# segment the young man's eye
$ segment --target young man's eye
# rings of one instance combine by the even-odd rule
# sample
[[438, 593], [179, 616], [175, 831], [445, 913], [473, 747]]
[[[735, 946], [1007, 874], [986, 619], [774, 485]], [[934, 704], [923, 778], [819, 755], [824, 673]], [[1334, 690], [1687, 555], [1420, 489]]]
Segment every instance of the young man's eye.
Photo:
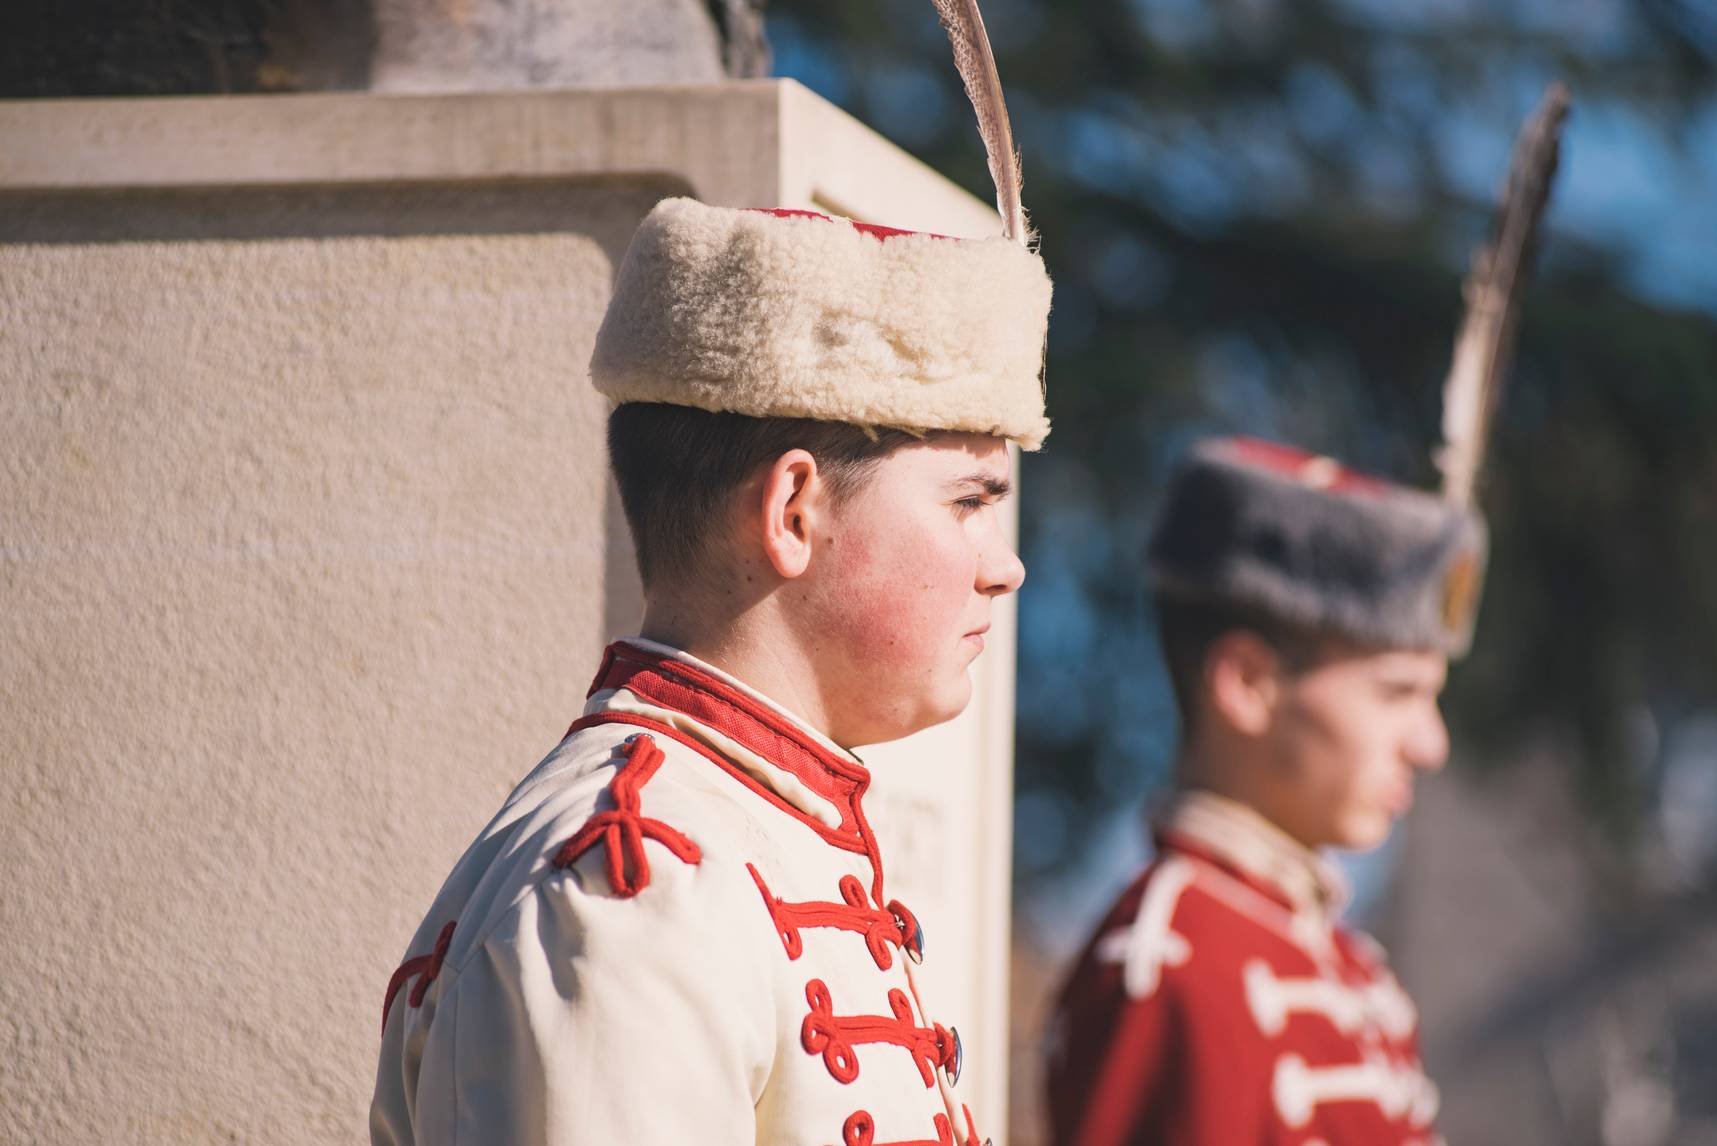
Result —
[[975, 495], [957, 500], [954, 504], [957, 510], [962, 516], [974, 513], [983, 508], [985, 504], [983, 497], [979, 495]]

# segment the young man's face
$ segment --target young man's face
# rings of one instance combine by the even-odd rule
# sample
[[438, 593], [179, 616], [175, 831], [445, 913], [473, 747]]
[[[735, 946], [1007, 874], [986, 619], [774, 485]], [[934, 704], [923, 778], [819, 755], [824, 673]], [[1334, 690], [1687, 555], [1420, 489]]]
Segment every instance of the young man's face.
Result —
[[1010, 460], [1005, 440], [978, 434], [945, 434], [897, 450], [878, 464], [859, 488], [833, 511], [806, 589], [811, 622], [820, 639], [816, 655], [833, 737], [842, 744], [859, 745], [896, 739], [958, 715], [971, 697], [968, 667], [982, 650], [994, 599], [1019, 588], [1025, 570], [1005, 537], [997, 506], [1010, 489]]
[[1344, 646], [1309, 669], [1282, 672], [1269, 731], [1269, 765], [1276, 797], [1268, 814], [1282, 827], [1306, 845], [1364, 849], [1381, 845], [1395, 820], [1410, 808], [1417, 771], [1441, 767], [1449, 752], [1449, 739], [1437, 702], [1448, 670], [1445, 656], [1432, 652], [1360, 650]]

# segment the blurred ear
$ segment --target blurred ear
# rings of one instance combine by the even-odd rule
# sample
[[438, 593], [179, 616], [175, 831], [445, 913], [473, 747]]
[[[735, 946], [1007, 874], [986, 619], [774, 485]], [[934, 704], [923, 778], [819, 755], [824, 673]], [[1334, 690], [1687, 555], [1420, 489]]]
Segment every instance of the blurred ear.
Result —
[[1209, 708], [1238, 733], [1250, 737], [1262, 736], [1270, 727], [1282, 689], [1282, 659], [1265, 640], [1250, 631], [1234, 630], [1219, 637], [1207, 652], [1204, 668], [1204, 680]]
[[804, 449], [794, 449], [780, 456], [764, 474], [759, 492], [760, 540], [765, 557], [780, 576], [789, 579], [802, 575], [810, 564], [815, 524], [824, 507], [827, 487], [819, 472], [815, 458]]

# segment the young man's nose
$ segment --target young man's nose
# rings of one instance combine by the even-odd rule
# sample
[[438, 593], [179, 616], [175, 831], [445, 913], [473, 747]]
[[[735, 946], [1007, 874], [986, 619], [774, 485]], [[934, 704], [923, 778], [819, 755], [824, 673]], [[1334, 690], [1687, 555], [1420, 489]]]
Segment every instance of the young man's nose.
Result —
[[987, 552], [984, 560], [979, 562], [977, 588], [980, 593], [992, 596], [1001, 596], [1018, 590], [1025, 577], [1025, 569], [1022, 562], [1011, 546], [998, 536], [995, 544]]
[[1414, 732], [1407, 744], [1409, 761], [1414, 767], [1429, 770], [1438, 770], [1446, 763], [1450, 749], [1450, 738], [1440, 709], [1434, 707]]

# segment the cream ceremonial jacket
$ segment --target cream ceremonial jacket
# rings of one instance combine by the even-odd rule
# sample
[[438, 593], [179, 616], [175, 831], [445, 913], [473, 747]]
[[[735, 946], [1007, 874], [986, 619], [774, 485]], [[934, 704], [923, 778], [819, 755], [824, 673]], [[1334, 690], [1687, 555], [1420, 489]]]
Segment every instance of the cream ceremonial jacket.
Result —
[[370, 1131], [375, 1146], [619, 1146], [656, 1144], [880, 1146], [980, 1142], [954, 1087], [962, 1064], [959, 1036], [925, 1012], [910, 971], [923, 954], [921, 929], [911, 911], [887, 895], [881, 858], [861, 802], [870, 778], [857, 759], [721, 672], [665, 647], [629, 640], [608, 649], [584, 713], [558, 747], [523, 781], [453, 869], [388, 986]]

